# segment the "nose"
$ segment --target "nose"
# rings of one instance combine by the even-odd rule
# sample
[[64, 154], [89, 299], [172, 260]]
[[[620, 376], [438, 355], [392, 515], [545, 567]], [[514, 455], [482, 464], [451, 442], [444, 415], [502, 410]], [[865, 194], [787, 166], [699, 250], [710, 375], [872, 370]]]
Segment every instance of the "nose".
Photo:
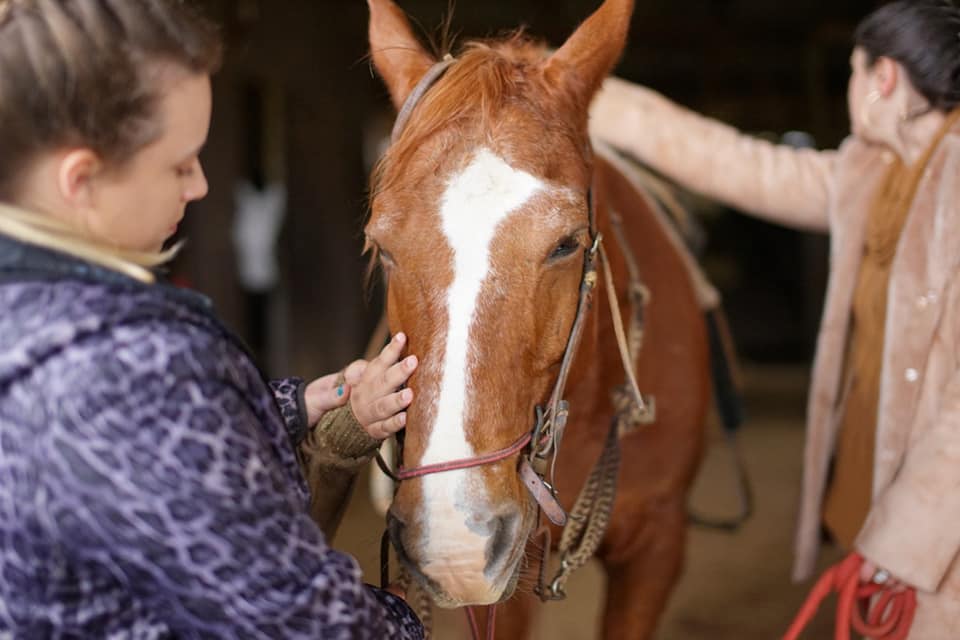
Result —
[[198, 158], [194, 167], [193, 179], [184, 195], [186, 201], [189, 202], [200, 200], [206, 196], [209, 190], [209, 185], [202, 166]]
[[[483, 573], [489, 577], [494, 578], [507, 569], [506, 565], [516, 549], [516, 545], [522, 542], [517, 538], [521, 519], [519, 509], [514, 508], [503, 514], [486, 519], [481, 516], [471, 516], [466, 519], [467, 526], [471, 531], [489, 539], [484, 550], [485, 567]], [[387, 524], [388, 534], [396, 552], [399, 561], [423, 580], [429, 580], [420, 570], [419, 554], [421, 550], [408, 547], [405, 539], [408, 532], [406, 525], [391, 508], [387, 515]], [[443, 541], [435, 540], [437, 547], [447, 547], [455, 541]], [[430, 549], [424, 549], [425, 554], [430, 555]]]

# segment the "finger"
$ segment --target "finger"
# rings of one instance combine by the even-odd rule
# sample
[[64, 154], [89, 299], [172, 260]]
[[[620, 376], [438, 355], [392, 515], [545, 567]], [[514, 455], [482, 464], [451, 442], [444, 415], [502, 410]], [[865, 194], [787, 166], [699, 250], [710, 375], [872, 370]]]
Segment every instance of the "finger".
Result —
[[380, 381], [381, 393], [385, 393], [396, 389], [405, 383], [415, 371], [419, 365], [419, 361], [416, 356], [410, 355], [402, 361], [392, 366], [384, 372]]
[[351, 363], [344, 369], [343, 373], [346, 383], [350, 385], [357, 385], [361, 380], [364, 372], [368, 366], [368, 362], [362, 359], [358, 359]]
[[325, 412], [344, 405], [350, 398], [351, 387], [347, 385], [339, 385], [335, 387], [325, 388], [318, 386], [311, 385], [305, 391], [304, 399], [307, 405], [308, 414], [319, 413]]
[[331, 389], [336, 386], [339, 373], [333, 373], [322, 376], [310, 383], [311, 386], [315, 386], [319, 389]]
[[401, 332], [395, 335], [376, 358], [367, 366], [366, 376], [368, 380], [373, 376], [379, 376], [391, 366], [398, 361], [407, 341], [405, 334]]
[[387, 438], [405, 427], [406, 423], [406, 413], [402, 412], [395, 415], [388, 419], [377, 422], [367, 427], [366, 430], [371, 437], [380, 440]]
[[369, 422], [377, 422], [387, 419], [405, 409], [409, 406], [413, 398], [413, 391], [409, 389], [405, 389], [398, 392], [383, 397], [372, 403], [372, 409]]
[[859, 577], [861, 582], [866, 583], [871, 582], [877, 570], [876, 565], [869, 561], [864, 561], [860, 568]]

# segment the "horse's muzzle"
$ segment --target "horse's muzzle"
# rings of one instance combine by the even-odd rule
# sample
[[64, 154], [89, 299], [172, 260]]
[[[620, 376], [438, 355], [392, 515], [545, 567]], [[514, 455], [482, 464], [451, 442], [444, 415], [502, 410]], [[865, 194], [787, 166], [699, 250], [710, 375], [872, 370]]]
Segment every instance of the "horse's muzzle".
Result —
[[390, 538], [400, 562], [413, 578], [425, 586], [437, 604], [442, 607], [457, 607], [467, 605], [490, 604], [499, 601], [507, 590], [511, 590], [516, 581], [517, 566], [525, 544], [519, 537], [522, 518], [520, 512], [514, 509], [502, 515], [497, 515], [484, 522], [478, 522], [472, 518], [467, 526], [476, 536], [483, 548], [472, 554], [469, 548], [461, 549], [456, 544], [431, 546], [429, 540], [411, 538], [411, 529], [392, 512], [388, 512], [387, 523]]

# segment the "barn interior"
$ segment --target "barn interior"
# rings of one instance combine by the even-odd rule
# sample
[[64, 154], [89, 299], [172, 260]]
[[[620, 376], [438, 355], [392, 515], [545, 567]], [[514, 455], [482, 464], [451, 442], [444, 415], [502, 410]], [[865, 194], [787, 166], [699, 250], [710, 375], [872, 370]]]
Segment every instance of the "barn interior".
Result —
[[[395, 116], [386, 91], [367, 58], [367, 4], [361, 0], [204, 0], [207, 13], [222, 25], [228, 49], [223, 69], [214, 77], [214, 110], [209, 142], [201, 158], [210, 183], [209, 197], [192, 205], [178, 234], [187, 244], [170, 272], [175, 281], [210, 296], [227, 324], [246, 340], [268, 374], [310, 377], [337, 370], [362, 353], [383, 309], [376, 279], [368, 283], [362, 228], [367, 213], [368, 177]], [[791, 544], [799, 484], [806, 388], [824, 292], [828, 247], [827, 237], [775, 227], [689, 193], [680, 194], [702, 231], [693, 249], [722, 295], [739, 361], [746, 419], [739, 436], [756, 495], [755, 515], [733, 534], [691, 527], [686, 569], [655, 636], [662, 640], [771, 638], [782, 634], [810, 586], [790, 583]], [[626, 49], [615, 75], [650, 86], [684, 105], [767, 139], [822, 149], [835, 148], [849, 132], [846, 93], [853, 28], [877, 3], [866, 0], [638, 0]], [[520, 26], [556, 47], [600, 4], [599, 0], [459, 0], [399, 0], [403, 9], [433, 38], [447, 18], [457, 41], [498, 36]], [[595, 638], [604, 582], [599, 566], [589, 566], [570, 584], [568, 601], [543, 605], [536, 637], [557, 640]], [[334, 545], [358, 557], [369, 582], [378, 581], [381, 520], [370, 505], [364, 475]], [[691, 501], [699, 510], [722, 514], [736, 511], [733, 475], [717, 422], [710, 424], [709, 447]], [[266, 194], [280, 186], [286, 194], [282, 220], [251, 220], [240, 212], [251, 191]], [[244, 218], [249, 232], [268, 244], [275, 237], [276, 264], [253, 268], [240, 237]], [[462, 615], [438, 611], [433, 632], [437, 638], [467, 637]], [[831, 622], [824, 615], [809, 637], [828, 637]], [[838, 556], [829, 550], [821, 562], [825, 565]]]

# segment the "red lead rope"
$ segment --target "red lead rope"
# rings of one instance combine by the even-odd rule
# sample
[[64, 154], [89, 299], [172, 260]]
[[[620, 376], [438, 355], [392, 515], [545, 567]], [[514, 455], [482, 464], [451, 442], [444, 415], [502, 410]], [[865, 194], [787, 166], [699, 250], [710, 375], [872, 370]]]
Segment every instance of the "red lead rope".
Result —
[[851, 629], [871, 640], [904, 640], [908, 635], [916, 609], [916, 591], [911, 588], [898, 592], [877, 584], [860, 582], [859, 575], [864, 558], [854, 552], [841, 562], [827, 570], [817, 582], [783, 640], [796, 640], [815, 615], [820, 604], [834, 591], [838, 594], [835, 640], [850, 640]]

